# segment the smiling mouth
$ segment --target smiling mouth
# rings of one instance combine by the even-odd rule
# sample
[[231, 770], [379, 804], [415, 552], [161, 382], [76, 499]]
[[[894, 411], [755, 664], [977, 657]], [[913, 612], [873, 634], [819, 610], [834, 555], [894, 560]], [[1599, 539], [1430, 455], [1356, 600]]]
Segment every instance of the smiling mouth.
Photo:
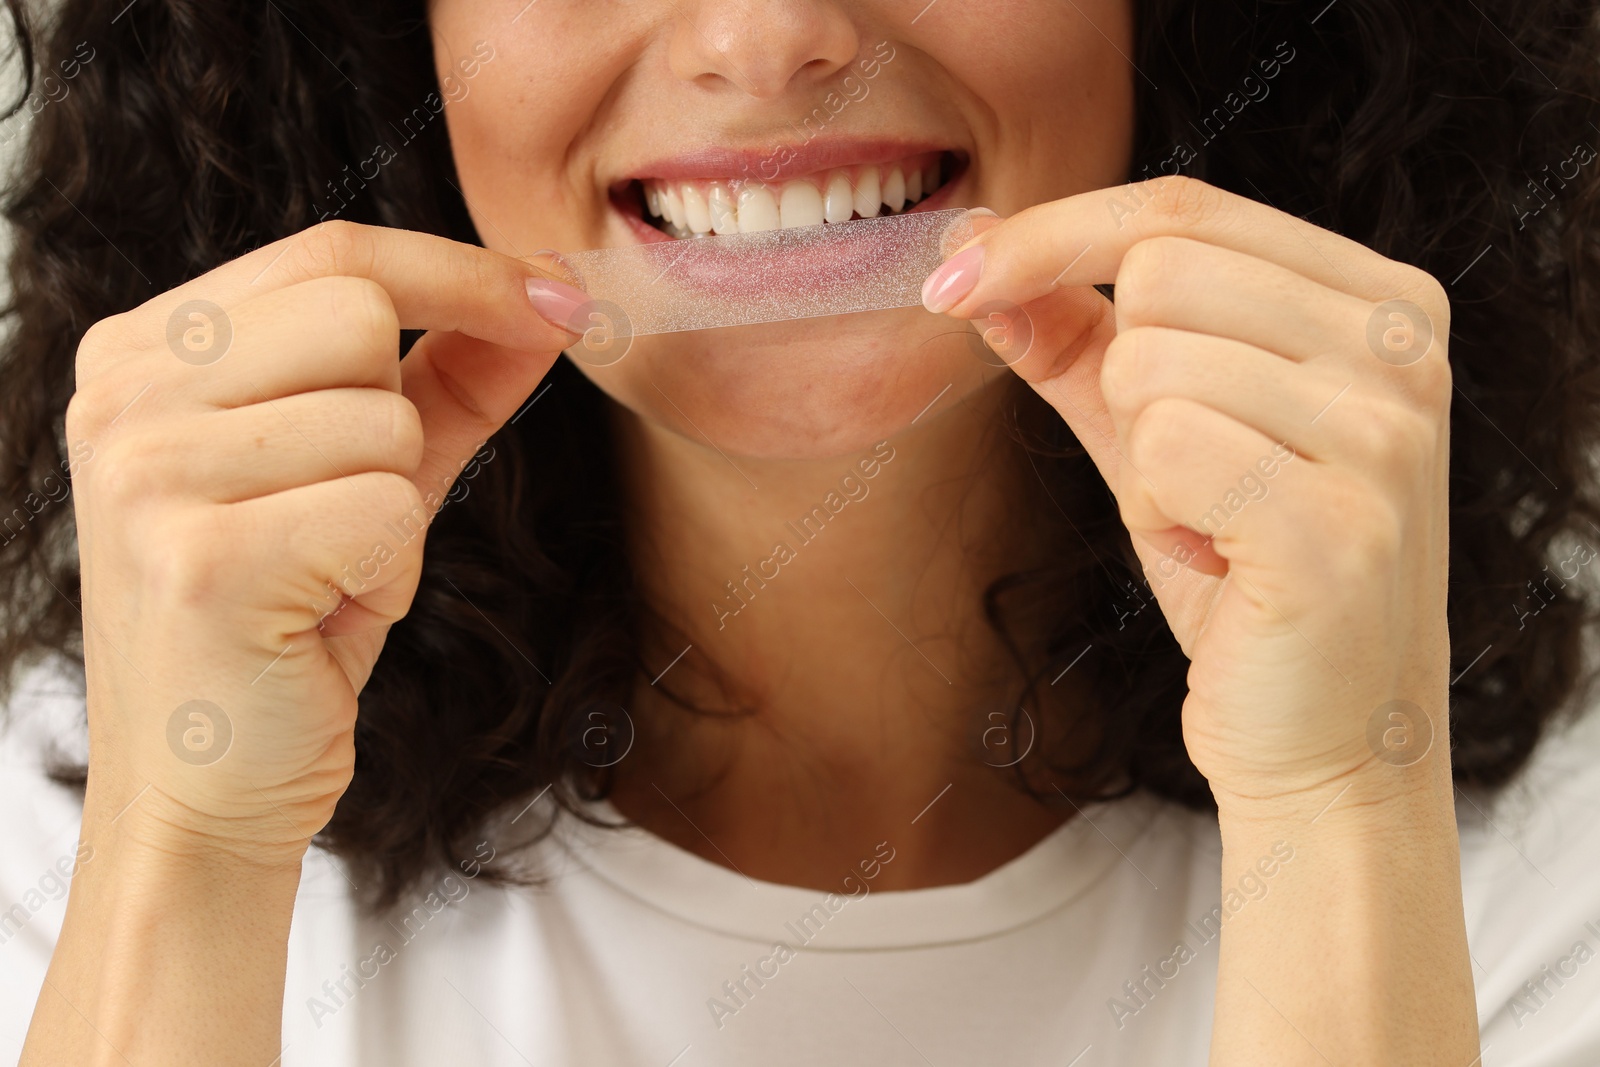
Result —
[[928, 202], [933, 195], [959, 177], [966, 160], [952, 152], [922, 152], [889, 162], [835, 167], [783, 181], [768, 182], [751, 179], [693, 180], [634, 179], [612, 195], [618, 208], [673, 239], [822, 225], [903, 213]]

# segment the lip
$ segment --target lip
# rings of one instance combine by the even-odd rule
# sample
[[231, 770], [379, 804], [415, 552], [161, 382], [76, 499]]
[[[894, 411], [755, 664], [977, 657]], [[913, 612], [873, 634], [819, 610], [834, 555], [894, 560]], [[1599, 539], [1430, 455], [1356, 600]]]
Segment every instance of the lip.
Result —
[[[647, 222], [637, 213], [614, 197], [610, 205], [613, 211], [617, 212], [640, 243], [654, 243], [705, 240], [711, 238], [675, 238]], [[932, 194], [924, 198], [915, 205], [897, 214], [903, 214], [961, 206], [951, 202], [954, 198], [954, 191], [963, 184], [965, 177], [964, 171], [953, 180], [947, 182]]]
[[[662, 314], [682, 322], [678, 308], [720, 298], [732, 300], [757, 323], [796, 317], [792, 312], [818, 297], [831, 308], [849, 309], [855, 296], [868, 302], [857, 310], [914, 305], [924, 275], [939, 265], [936, 253], [930, 259], [929, 230], [892, 236], [898, 216], [881, 216], [871, 220], [672, 241], [682, 249], [669, 249], [654, 241], [618, 262], [599, 266], [598, 295], [621, 302], [627, 312], [640, 314], [640, 323], [652, 323]], [[904, 304], [871, 304], [884, 293], [883, 284], [904, 289], [908, 266], [917, 276]], [[844, 314], [844, 310], [810, 314]], [[673, 329], [700, 328], [680, 325]]]
[[642, 164], [612, 184], [614, 190], [635, 181], [650, 180], [711, 181], [734, 178], [772, 182], [791, 180], [838, 167], [892, 163], [908, 156], [932, 152], [951, 152], [965, 159], [965, 153], [946, 144], [931, 141], [875, 138], [818, 138], [810, 141], [771, 144], [763, 147], [739, 149], [709, 146]]
[[[929, 142], [843, 139], [792, 146], [793, 156], [782, 179], [753, 178], [764, 181], [793, 180], [840, 167], [892, 163], [923, 152], [947, 153], [957, 160], [959, 170], [933, 193], [898, 214], [954, 207], [955, 191], [965, 183], [969, 157], [965, 151], [938, 146]], [[729, 166], [748, 166], [752, 155], [765, 159], [771, 152], [756, 153], [724, 149], [704, 149], [658, 162], [610, 185], [609, 203], [639, 243], [656, 243], [697, 238], [675, 238], [647, 222], [630, 196], [637, 183], [647, 180], [717, 181], [739, 176], [730, 172]]]

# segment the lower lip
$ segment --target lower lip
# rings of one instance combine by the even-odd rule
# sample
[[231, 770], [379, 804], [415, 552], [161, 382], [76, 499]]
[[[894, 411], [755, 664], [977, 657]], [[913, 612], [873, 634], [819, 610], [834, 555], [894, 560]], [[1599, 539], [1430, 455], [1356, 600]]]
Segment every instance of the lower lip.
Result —
[[[885, 269], [883, 251], [869, 238], [845, 238], [797, 248], [788, 253], [763, 259], [759, 273], [752, 273], [745, 262], [686, 254], [672, 266], [672, 274], [679, 287], [709, 294], [722, 293], [743, 297], [763, 294], [798, 293], [815, 287], [825, 277], [831, 286], [861, 283]], [[713, 238], [673, 238], [618, 205], [613, 205], [642, 243], [692, 244]], [[954, 190], [961, 180], [959, 175], [900, 215], [953, 207]]]

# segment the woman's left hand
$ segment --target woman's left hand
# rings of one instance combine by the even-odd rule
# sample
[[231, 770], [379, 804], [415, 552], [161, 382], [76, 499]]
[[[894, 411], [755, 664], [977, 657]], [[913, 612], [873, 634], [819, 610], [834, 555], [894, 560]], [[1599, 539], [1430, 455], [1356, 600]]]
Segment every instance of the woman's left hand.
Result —
[[[1370, 800], [1426, 782], [1448, 790], [1447, 492], [1450, 371], [1446, 355], [1450, 311], [1443, 287], [1428, 274], [1272, 208], [1187, 178], [1174, 177], [1068, 197], [993, 223], [930, 278], [924, 296], [931, 309], [973, 320], [997, 354], [1063, 416], [1112, 489], [1146, 574], [1129, 612], [1156, 601], [1191, 663], [1182, 722], [1187, 749], [1223, 808], [1314, 812], [1344, 785], [1360, 779]], [[1090, 286], [1114, 282], [1114, 305]], [[1420, 774], [1395, 773], [1426, 758]]]

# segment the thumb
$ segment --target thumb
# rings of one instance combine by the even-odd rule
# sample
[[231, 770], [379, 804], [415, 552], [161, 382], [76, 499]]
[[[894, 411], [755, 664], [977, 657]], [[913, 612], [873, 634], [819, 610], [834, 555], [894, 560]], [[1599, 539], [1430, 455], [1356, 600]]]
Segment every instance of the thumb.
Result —
[[1059, 413], [1085, 449], [1117, 499], [1137, 553], [1147, 570], [1166, 558], [1178, 559], [1200, 573], [1220, 576], [1227, 568], [1204, 535], [1164, 520], [1154, 509], [1144, 485], [1146, 478], [1126, 457], [1099, 383], [1105, 353], [1116, 332], [1112, 303], [1092, 287], [1074, 287], [1049, 292], [1016, 310], [1004, 335], [1011, 343], [1012, 355], [1002, 346], [996, 351]]
[[[1022, 306], [997, 298], [961, 316], [970, 319], [972, 328], [1007, 366], [1025, 380], [1062, 416], [1114, 492], [1121, 465], [1114, 427], [1098, 383], [1105, 350], [1117, 333], [1112, 303], [1093, 286], [1054, 287]], [[982, 242], [985, 235], [1005, 221], [987, 208], [970, 209], [971, 238], [945, 256], [946, 262]]]
[[441, 508], [452, 485], [486, 440], [509, 420], [515, 420], [561, 352], [550, 347], [552, 335], [576, 341], [580, 335], [568, 325], [581, 320], [590, 297], [568, 282], [575, 278], [556, 252], [543, 252], [524, 258], [540, 272], [528, 281], [529, 298], [538, 314], [559, 331], [530, 341], [538, 346], [530, 349], [513, 348], [450, 330], [424, 333], [401, 362], [401, 392], [418, 409], [424, 434], [424, 457], [413, 481], [432, 512]]
[[982, 331], [999, 357], [1059, 413], [1092, 459], [1107, 484], [1115, 491], [1125, 462], [1120, 449], [1116, 430], [1100, 387], [1100, 376], [1106, 349], [1117, 334], [1112, 303], [1092, 287], [1073, 287], [1054, 290], [1025, 304], [997, 309], [989, 317], [1002, 316], [1005, 328]]

